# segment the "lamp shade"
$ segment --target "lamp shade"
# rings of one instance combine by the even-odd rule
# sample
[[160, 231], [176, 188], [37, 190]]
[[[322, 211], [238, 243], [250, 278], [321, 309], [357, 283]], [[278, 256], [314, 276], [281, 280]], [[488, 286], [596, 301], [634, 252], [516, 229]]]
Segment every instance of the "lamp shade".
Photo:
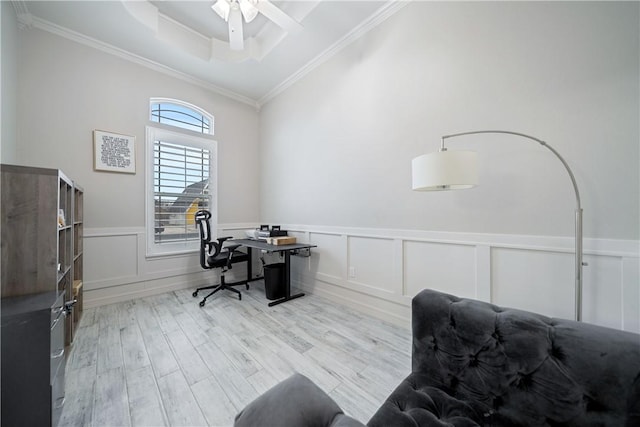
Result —
[[422, 155], [412, 160], [412, 189], [416, 191], [436, 191], [471, 188], [477, 185], [477, 153], [472, 151], [440, 151]]

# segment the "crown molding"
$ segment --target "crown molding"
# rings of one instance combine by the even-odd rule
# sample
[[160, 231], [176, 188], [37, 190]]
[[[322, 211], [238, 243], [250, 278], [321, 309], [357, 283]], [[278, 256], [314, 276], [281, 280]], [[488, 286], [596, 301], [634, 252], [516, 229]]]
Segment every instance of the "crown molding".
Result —
[[210, 83], [138, 55], [63, 27], [29, 14], [29, 19], [30, 27], [36, 28], [96, 49], [129, 61], [153, 70], [187, 82], [219, 94], [234, 100], [250, 105], [258, 110], [260, 105], [255, 100], [227, 89], [214, 85]]
[[18, 28], [21, 30], [31, 28], [33, 24], [32, 20], [33, 16], [29, 13], [26, 1], [20, 0], [12, 0], [11, 2], [14, 8], [15, 13], [17, 18]]
[[301, 79], [323, 63], [327, 61], [349, 45], [386, 20], [408, 4], [412, 0], [391, 0], [368, 18], [335, 43], [306, 64], [271, 90], [256, 102], [261, 107]]
[[258, 111], [268, 102], [300, 80], [316, 68], [327, 61], [349, 45], [386, 20], [408, 4], [412, 0], [391, 0], [343, 37], [307, 63], [276, 86], [261, 98], [257, 100], [213, 84], [172, 68], [130, 52], [34, 16], [28, 11], [27, 4], [24, 0], [16, 0], [12, 2], [16, 11], [20, 28], [37, 28], [129, 61], [153, 70], [190, 83], [226, 97], [251, 106]]
[[12, 0], [11, 2], [14, 8], [15, 12], [17, 16], [29, 13], [26, 1], [22, 0]]

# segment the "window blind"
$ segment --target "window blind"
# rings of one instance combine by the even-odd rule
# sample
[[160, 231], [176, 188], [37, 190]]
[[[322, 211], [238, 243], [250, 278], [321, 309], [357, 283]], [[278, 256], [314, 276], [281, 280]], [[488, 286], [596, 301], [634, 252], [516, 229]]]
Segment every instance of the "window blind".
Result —
[[195, 212], [200, 209], [210, 209], [209, 200], [210, 151], [206, 149], [154, 140], [154, 208], [155, 230], [154, 234], [156, 243], [164, 243], [199, 239], [199, 235], [194, 219]]

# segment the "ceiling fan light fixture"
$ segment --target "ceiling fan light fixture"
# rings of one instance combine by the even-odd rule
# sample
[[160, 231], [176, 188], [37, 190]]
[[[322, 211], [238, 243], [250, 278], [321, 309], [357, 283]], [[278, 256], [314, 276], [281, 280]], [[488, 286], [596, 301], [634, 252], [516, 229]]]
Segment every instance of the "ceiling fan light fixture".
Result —
[[266, 18], [273, 22], [280, 27], [287, 33], [292, 33], [302, 30], [302, 25], [273, 4], [268, 0], [217, 0], [211, 7], [213, 11], [221, 17], [228, 23], [229, 31], [229, 41], [231, 50], [243, 50], [244, 46], [243, 30], [242, 26], [243, 18], [246, 23], [253, 21], [259, 13], [263, 14]]
[[225, 20], [225, 22], [228, 22], [231, 6], [228, 0], [217, 0], [217, 2], [211, 6], [212, 10], [218, 14], [219, 16]]

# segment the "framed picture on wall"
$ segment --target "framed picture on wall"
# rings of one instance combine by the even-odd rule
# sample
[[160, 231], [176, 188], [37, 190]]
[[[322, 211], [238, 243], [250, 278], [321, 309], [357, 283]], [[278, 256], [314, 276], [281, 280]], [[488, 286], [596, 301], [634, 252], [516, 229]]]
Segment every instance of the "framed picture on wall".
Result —
[[94, 144], [94, 170], [101, 171], [129, 173], [136, 174], [135, 145], [135, 138], [136, 137], [98, 130], [93, 130]]

